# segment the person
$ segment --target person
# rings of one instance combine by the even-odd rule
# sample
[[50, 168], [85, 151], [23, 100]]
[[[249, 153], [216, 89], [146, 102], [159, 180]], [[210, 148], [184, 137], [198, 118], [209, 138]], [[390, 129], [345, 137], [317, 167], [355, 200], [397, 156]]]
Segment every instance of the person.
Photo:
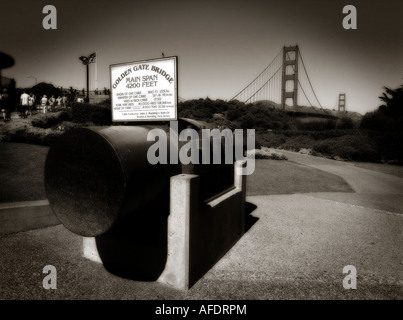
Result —
[[35, 94], [32, 94], [33, 104], [34, 111], [37, 111], [39, 109], [37, 105], [37, 99]]
[[61, 99], [60, 94], [56, 100], [58, 108], [59, 107], [61, 106], [61, 102], [62, 98]]
[[28, 112], [29, 96], [24, 90], [20, 97], [20, 117], [25, 118], [27, 118]]
[[4, 110], [3, 115], [4, 113], [4, 118], [5, 122], [10, 121], [11, 119], [11, 113], [10, 98], [8, 93], [7, 88], [3, 88], [3, 93], [1, 96], [1, 101], [0, 99], [1, 105], [1, 109]]
[[43, 95], [42, 99], [41, 97], [41, 107], [43, 111], [41, 112], [46, 113], [46, 111], [48, 100], [46, 95]]
[[0, 94], [0, 110], [2, 114], [4, 121], [6, 118], [6, 110], [4, 109], [2, 97], [3, 96], [1, 92]]
[[31, 92], [29, 95], [28, 104], [29, 114], [32, 115], [35, 105], [34, 96]]
[[66, 108], [67, 106], [67, 97], [65, 93], [62, 97], [62, 98], [61, 102], [62, 108]]
[[52, 112], [56, 111], [54, 109], [55, 99], [53, 95], [49, 98], [48, 103], [49, 101], [49, 110]]

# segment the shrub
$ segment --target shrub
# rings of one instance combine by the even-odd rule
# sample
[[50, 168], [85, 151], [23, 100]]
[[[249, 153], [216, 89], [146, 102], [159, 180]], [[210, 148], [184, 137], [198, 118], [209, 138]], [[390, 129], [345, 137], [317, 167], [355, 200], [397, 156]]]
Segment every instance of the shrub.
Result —
[[365, 114], [361, 121], [360, 126], [361, 129], [365, 129], [377, 131], [384, 131], [388, 129], [391, 121], [383, 113], [378, 111], [373, 111], [375, 112], [369, 112]]
[[325, 139], [327, 140], [317, 141], [313, 146], [313, 151], [321, 154], [330, 155], [332, 154], [332, 150], [331, 139]]
[[231, 109], [230, 111], [229, 109], [226, 115], [227, 119], [231, 121], [232, 121], [239, 118], [242, 114], [240, 110], [236, 109]]
[[284, 123], [281, 121], [271, 121], [269, 124], [269, 126], [270, 128], [276, 130], [285, 128], [284, 127]]
[[110, 125], [112, 122], [111, 109], [109, 105], [103, 104], [97, 104], [77, 103], [73, 103], [71, 107], [71, 120], [75, 122], [83, 123], [90, 122], [94, 123], [96, 125]]
[[281, 148], [296, 151], [298, 151], [303, 148], [310, 149], [311, 149], [315, 142], [315, 140], [310, 137], [306, 135], [302, 135], [300, 136], [290, 137], [282, 146], [281, 144]]
[[338, 156], [348, 160], [361, 161], [376, 161], [380, 159], [379, 153], [377, 149], [375, 141], [369, 137], [365, 135], [345, 135], [343, 136], [324, 140], [316, 142], [313, 147], [313, 151], [316, 152], [333, 157]]
[[6, 133], [1, 141], [7, 142], [11, 142], [24, 143], [41, 145], [50, 146], [61, 134], [61, 132], [34, 132], [30, 131], [26, 128], [22, 128], [24, 129], [19, 129], [15, 131], [11, 131]]
[[297, 126], [298, 130], [315, 131], [320, 131], [331, 130], [335, 129], [336, 125], [336, 121], [334, 120], [327, 120], [325, 121], [321, 120], [317, 120], [315, 121], [303, 122], [297, 121]]
[[179, 103], [178, 106], [178, 113], [179, 117], [188, 118], [204, 121], [211, 121], [211, 114], [218, 113], [224, 109], [215, 104], [215, 102], [209, 99], [199, 99], [197, 100], [191, 100]]
[[253, 157], [253, 155], [255, 159], [274, 160], [288, 160], [288, 159], [285, 155], [281, 153], [276, 151], [268, 150], [255, 149], [247, 152], [247, 156], [249, 157]]
[[374, 132], [368, 132], [368, 135], [370, 135], [376, 143], [378, 147], [379, 152], [383, 160], [388, 161], [397, 161], [397, 163], [403, 163], [403, 132], [378, 132], [372, 131]]
[[340, 129], [353, 129], [355, 127], [354, 123], [352, 119], [348, 117], [344, 117], [339, 121], [337, 123], [337, 128]]
[[64, 121], [69, 120], [69, 116], [68, 112], [64, 111], [60, 111], [62, 112], [52, 113], [40, 114], [40, 116], [32, 120], [32, 125], [35, 127], [42, 128], [47, 129], [45, 128], [50, 128], [59, 124]]
[[271, 132], [264, 133], [262, 132], [263, 133], [258, 133], [256, 136], [256, 144], [259, 145], [267, 147], [276, 148], [277, 148], [286, 142], [286, 137], [282, 134], [278, 134]]
[[252, 114], [249, 112], [240, 118], [241, 123], [241, 128], [246, 129], [250, 128], [254, 128], [255, 127], [256, 117]]

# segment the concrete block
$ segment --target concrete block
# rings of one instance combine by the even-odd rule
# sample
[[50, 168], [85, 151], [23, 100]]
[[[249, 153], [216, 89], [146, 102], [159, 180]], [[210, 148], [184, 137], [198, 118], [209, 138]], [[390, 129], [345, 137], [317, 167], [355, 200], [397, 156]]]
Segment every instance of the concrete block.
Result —
[[95, 262], [102, 263], [102, 262], [97, 249], [95, 237], [83, 237], [83, 257]]
[[158, 281], [168, 284], [178, 289], [188, 289], [190, 285], [189, 279], [190, 273], [189, 265], [190, 249], [190, 224], [191, 214], [195, 214], [198, 209], [198, 175], [181, 174], [171, 178], [170, 201], [170, 214], [168, 218], [168, 249], [167, 260], [165, 268]]
[[[202, 203], [199, 198], [199, 175], [181, 174], [171, 177], [170, 182], [170, 214], [168, 218], [167, 244], [168, 248], [165, 267], [157, 281], [164, 283], [180, 290], [185, 290], [189, 289], [220, 260], [245, 233], [245, 210], [246, 188], [246, 176], [241, 174], [241, 169], [245, 167], [247, 161], [238, 161], [234, 168], [234, 186], [214, 197]], [[101, 262], [96, 246], [95, 238], [84, 237], [83, 242], [83, 256], [93, 261]]]
[[178, 289], [185, 290], [190, 288], [226, 254], [245, 232], [245, 210], [246, 188], [246, 176], [241, 174], [241, 169], [245, 167], [247, 161], [237, 161], [234, 168], [234, 187], [200, 204], [198, 197], [198, 178], [194, 175], [178, 175], [171, 178], [171, 208], [168, 220], [168, 252], [167, 263], [163, 272], [158, 281], [168, 284]]

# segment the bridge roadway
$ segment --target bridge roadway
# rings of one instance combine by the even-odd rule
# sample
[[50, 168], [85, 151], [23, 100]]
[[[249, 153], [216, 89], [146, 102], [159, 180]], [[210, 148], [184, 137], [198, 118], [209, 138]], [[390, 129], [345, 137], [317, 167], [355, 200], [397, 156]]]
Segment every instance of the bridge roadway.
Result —
[[[403, 169], [398, 167], [387, 173], [378, 165], [369, 166], [341, 162], [288, 152], [284, 152], [289, 158], [288, 163], [312, 170], [321, 170], [344, 179], [354, 192], [321, 192], [248, 196], [249, 207], [256, 206], [250, 217], [250, 228], [240, 241], [197, 283], [187, 292], [181, 292], [159, 283], [129, 281], [109, 274], [100, 264], [84, 259], [81, 254], [82, 238], [69, 232], [61, 225], [1, 236], [0, 241], [0, 299], [203, 299], [372, 299], [402, 299], [402, 287], [403, 253], [402, 249], [403, 205], [402, 199], [403, 187]], [[42, 268], [49, 264], [57, 268], [57, 290], [42, 289]], [[343, 288], [343, 266], [352, 265], [357, 269], [357, 290], [347, 290]]]

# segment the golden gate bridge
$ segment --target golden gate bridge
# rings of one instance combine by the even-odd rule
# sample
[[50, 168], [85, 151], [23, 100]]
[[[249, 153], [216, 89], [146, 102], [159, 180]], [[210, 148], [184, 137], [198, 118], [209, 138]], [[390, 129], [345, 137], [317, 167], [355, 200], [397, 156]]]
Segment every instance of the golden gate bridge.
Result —
[[[253, 80], [230, 100], [237, 100], [246, 103], [263, 103], [278, 108], [289, 111], [298, 112], [303, 108], [305, 113], [321, 114], [326, 117], [328, 116], [333, 117], [331, 110], [323, 108], [314, 89], [302, 56], [299, 46], [284, 46], [267, 67]], [[346, 112], [345, 99], [345, 94], [339, 94], [338, 112]], [[301, 74], [304, 78], [306, 87], [302, 87]]]

